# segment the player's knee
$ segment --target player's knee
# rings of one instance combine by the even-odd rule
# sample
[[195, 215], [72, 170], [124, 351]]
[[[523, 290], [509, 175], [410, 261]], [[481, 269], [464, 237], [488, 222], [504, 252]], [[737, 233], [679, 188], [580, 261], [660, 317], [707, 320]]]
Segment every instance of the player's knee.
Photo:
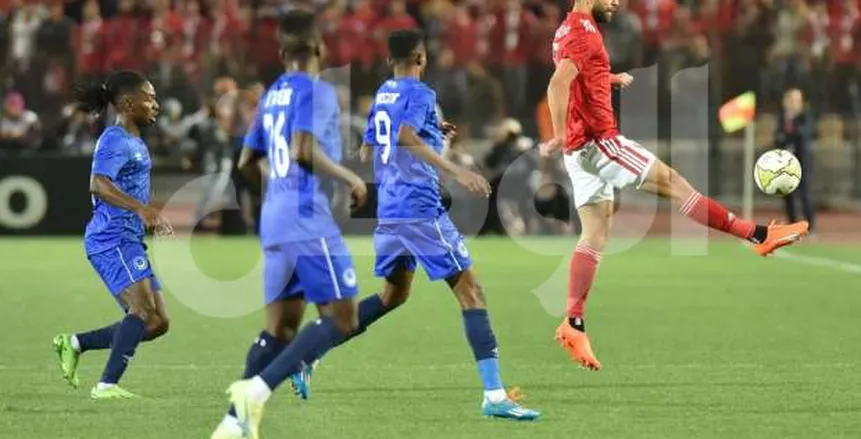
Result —
[[334, 322], [339, 331], [346, 336], [348, 336], [355, 333], [359, 326], [358, 315], [347, 316], [346, 314], [342, 316], [337, 316], [334, 318]]
[[381, 300], [386, 309], [394, 309], [404, 304], [408, 300], [410, 293], [409, 288], [385, 288], [380, 295]]
[[484, 309], [487, 307], [486, 300], [482, 286], [472, 278], [455, 291], [462, 309], [466, 310], [473, 309]]
[[286, 344], [292, 341], [295, 337], [297, 333], [295, 329], [290, 327], [279, 326], [277, 327], [271, 327], [266, 330], [274, 339], [283, 344]]
[[609, 229], [603, 229], [581, 234], [578, 246], [584, 246], [592, 249], [601, 253], [606, 247], [609, 235]]
[[160, 319], [160, 317], [155, 307], [147, 304], [133, 304], [128, 308], [128, 313], [141, 319], [145, 324], [147, 328], [155, 327]]
[[170, 323], [169, 319], [164, 316], [157, 316], [154, 318], [147, 322], [147, 329], [148, 339], [152, 340], [160, 337], [164, 335], [169, 331]]
[[669, 168], [669, 181], [666, 188], [669, 193], [671, 198], [680, 203], [687, 201], [690, 196], [693, 189], [687, 179], [680, 174], [675, 169]]

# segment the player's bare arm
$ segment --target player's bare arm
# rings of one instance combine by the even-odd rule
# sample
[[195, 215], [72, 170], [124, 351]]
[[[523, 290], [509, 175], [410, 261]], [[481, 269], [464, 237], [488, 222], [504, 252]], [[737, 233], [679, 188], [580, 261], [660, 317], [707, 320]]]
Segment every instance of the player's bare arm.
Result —
[[90, 187], [90, 192], [105, 202], [112, 205], [131, 211], [140, 216], [146, 226], [151, 229], [159, 236], [166, 236], [173, 235], [174, 231], [172, 226], [168, 220], [160, 214], [158, 210], [150, 206], [141, 203], [118, 188], [109, 177], [102, 175], [95, 175], [91, 178]]
[[399, 130], [398, 135], [398, 144], [422, 160], [430, 164], [442, 172], [452, 176], [462, 185], [474, 193], [485, 197], [489, 197], [491, 192], [490, 186], [486, 179], [478, 174], [462, 168], [458, 166], [446, 158], [434, 152], [418, 135], [413, 127], [406, 125], [402, 125]]
[[241, 150], [237, 165], [237, 169], [254, 185], [259, 189], [261, 187], [264, 175], [268, 174], [267, 163], [263, 156], [260, 152], [248, 147], [245, 147]]
[[571, 84], [576, 78], [579, 73], [578, 69], [572, 61], [568, 59], [562, 59], [557, 65], [556, 69], [549, 83], [547, 93], [548, 104], [550, 109], [552, 126], [553, 126], [554, 138], [550, 141], [540, 145], [540, 151], [542, 155], [547, 156], [560, 149], [564, 144], [566, 137], [566, 130], [568, 110], [570, 99]]
[[308, 166], [311, 172], [319, 172], [336, 178], [344, 182], [350, 186], [352, 195], [354, 199], [354, 207], [359, 207], [365, 204], [367, 200], [367, 188], [365, 182], [356, 174], [345, 167], [338, 164], [333, 161], [322, 151], [314, 138], [313, 134], [304, 132], [296, 132], [293, 136], [292, 142], [295, 147], [293, 150], [294, 154], [294, 159], [299, 163]]

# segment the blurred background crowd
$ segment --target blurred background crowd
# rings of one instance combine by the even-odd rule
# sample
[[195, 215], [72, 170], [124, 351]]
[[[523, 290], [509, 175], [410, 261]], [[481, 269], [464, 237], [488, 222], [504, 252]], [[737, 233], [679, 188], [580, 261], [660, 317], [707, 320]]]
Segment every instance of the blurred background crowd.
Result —
[[[0, 151], [10, 154], [89, 155], [105, 120], [79, 113], [73, 105], [75, 84], [100, 80], [113, 70], [132, 69], [146, 72], [159, 91], [163, 111], [156, 127], [146, 133], [158, 173], [196, 175], [228, 168], [265, 86], [281, 72], [275, 36], [278, 14], [293, 7], [318, 9], [332, 67], [347, 66], [337, 78], [343, 95], [345, 146], [341, 160], [353, 161], [372, 93], [387, 73], [385, 40], [391, 29], [416, 26], [427, 31], [431, 58], [426, 78], [438, 91], [442, 113], [459, 127], [459, 137], [447, 153], [465, 164], [476, 166], [495, 182], [515, 159], [549, 134], [543, 93], [553, 68], [550, 47], [558, 25], [571, 6], [567, 0], [0, 0], [0, 91], [3, 97], [3, 115], [0, 121]], [[689, 67], [707, 66], [710, 121], [723, 101], [745, 91], [757, 91], [759, 106], [757, 141], [760, 147], [777, 146], [797, 129], [799, 113], [804, 115], [804, 142], [828, 144], [839, 152], [832, 161], [845, 166], [846, 198], [861, 197], [854, 182], [861, 180], [859, 136], [861, 89], [861, 0], [622, 0], [622, 9], [611, 24], [601, 25], [615, 72], [658, 65], [660, 90], [668, 91], [674, 74]], [[538, 191], [545, 210], [564, 212], [568, 207], [554, 189], [539, 189], [541, 178], [528, 164], [520, 171], [528, 189]], [[725, 177], [719, 156], [731, 156], [732, 145], [712, 122], [705, 147], [716, 159], [710, 173]], [[518, 215], [517, 199], [498, 209], [509, 227], [533, 231], [542, 220]], [[785, 90], [796, 89], [802, 93], [803, 110], [786, 113]], [[668, 137], [664, 116], [655, 141]], [[722, 184], [712, 184], [711, 192], [721, 192]], [[659, 113], [669, 112], [661, 103]]]

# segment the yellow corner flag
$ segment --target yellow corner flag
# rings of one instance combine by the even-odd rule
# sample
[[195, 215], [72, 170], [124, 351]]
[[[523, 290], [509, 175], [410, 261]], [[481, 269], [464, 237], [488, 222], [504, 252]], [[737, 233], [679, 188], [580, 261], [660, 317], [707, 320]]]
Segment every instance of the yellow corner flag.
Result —
[[747, 92], [731, 100], [722, 106], [719, 111], [719, 119], [724, 130], [728, 133], [732, 133], [746, 127], [754, 119], [756, 112], [756, 96], [754, 92]]

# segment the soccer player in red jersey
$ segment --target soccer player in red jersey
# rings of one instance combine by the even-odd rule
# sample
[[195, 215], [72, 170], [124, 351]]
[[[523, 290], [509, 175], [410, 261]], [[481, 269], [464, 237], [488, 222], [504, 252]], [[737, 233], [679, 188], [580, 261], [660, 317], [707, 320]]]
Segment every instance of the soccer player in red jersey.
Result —
[[593, 352], [585, 330], [584, 306], [608, 238], [613, 212], [613, 188], [631, 187], [672, 199], [683, 215], [702, 225], [719, 230], [755, 244], [754, 249], [764, 257], [779, 248], [796, 242], [808, 233], [808, 223], [758, 225], [734, 215], [720, 204], [695, 190], [687, 180], [640, 145], [619, 134], [611, 103], [611, 86], [626, 88], [634, 79], [628, 74], [611, 74], [610, 60], [596, 22], [610, 21], [619, 8], [619, 0], [575, 0], [573, 8], [557, 32], [553, 44], [553, 54], [556, 70], [550, 81], [547, 93], [555, 138], [539, 146], [545, 158], [560, 150], [573, 185], [575, 202], [582, 225], [582, 233], [569, 265], [568, 317], [557, 329], [556, 338], [577, 363], [589, 369], [598, 370], [600, 365]]

